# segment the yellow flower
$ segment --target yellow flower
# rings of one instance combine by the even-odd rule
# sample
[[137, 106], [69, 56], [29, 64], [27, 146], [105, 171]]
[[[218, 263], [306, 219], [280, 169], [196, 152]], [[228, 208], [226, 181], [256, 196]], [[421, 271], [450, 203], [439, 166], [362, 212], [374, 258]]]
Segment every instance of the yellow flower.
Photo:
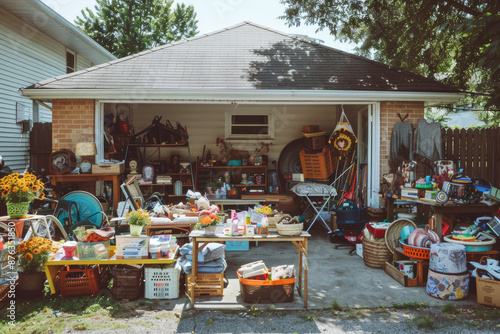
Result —
[[35, 255], [41, 253], [39, 252], [43, 251], [45, 250], [38, 249], [34, 249], [33, 251], [33, 255], [34, 253]]
[[25, 186], [21, 189], [24, 193], [25, 192], [29, 191], [29, 188]]
[[31, 260], [33, 259], [33, 255], [29, 253], [26, 253], [24, 256], [26, 260]]
[[12, 190], [14, 193], [18, 191], [20, 189], [16, 186], [14, 186]]

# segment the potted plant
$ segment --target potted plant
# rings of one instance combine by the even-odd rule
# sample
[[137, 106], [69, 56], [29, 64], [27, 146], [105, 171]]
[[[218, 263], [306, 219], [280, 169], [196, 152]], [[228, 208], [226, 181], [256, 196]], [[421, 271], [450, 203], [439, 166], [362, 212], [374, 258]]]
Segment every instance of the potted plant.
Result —
[[45, 195], [43, 192], [44, 186], [42, 181], [37, 179], [36, 176], [27, 172], [22, 175], [18, 173], [13, 173], [4, 177], [0, 181], [0, 186], [2, 190], [1, 197], [6, 202], [8, 215], [12, 218], [20, 218], [26, 216], [29, 210], [29, 204], [34, 199], [43, 199]]
[[228, 163], [233, 148], [233, 144], [229, 142], [224, 140], [223, 138], [217, 137], [216, 140], [216, 146], [220, 148], [221, 160], [223, 164], [227, 164], [227, 161]]
[[203, 229], [206, 235], [211, 235], [215, 234], [216, 227], [220, 222], [221, 219], [220, 216], [214, 213], [211, 213], [207, 215], [203, 215], [199, 216], [198, 220], [198, 224], [196, 225], [196, 229]]
[[143, 227], [151, 224], [151, 221], [149, 213], [145, 210], [141, 209], [138, 210], [129, 212], [125, 215], [126, 221], [130, 226], [130, 234], [134, 236], [139, 236], [142, 232]]
[[18, 288], [22, 291], [27, 292], [40, 293], [43, 289], [45, 280], [44, 263], [48, 260], [51, 253], [56, 253], [60, 247], [60, 244], [51, 240], [40, 237], [33, 237], [20, 243], [17, 247], [17, 253], [19, 261], [19, 273]]

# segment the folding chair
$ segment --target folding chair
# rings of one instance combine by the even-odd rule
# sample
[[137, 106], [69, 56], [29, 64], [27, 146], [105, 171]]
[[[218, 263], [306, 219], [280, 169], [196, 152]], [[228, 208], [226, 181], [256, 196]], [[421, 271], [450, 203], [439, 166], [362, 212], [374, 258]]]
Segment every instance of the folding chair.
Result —
[[125, 196], [126, 202], [132, 210], [144, 209], [148, 210], [152, 210], [157, 203], [164, 205], [166, 204], [163, 197], [160, 193], [156, 192], [146, 199], [145, 200], [140, 188], [136, 176], [132, 176], [123, 183], [120, 187]]
[[344, 176], [355, 165], [352, 164], [344, 171], [329, 185], [314, 183], [301, 183], [294, 186], [291, 190], [306, 202], [306, 208], [303, 214], [304, 216], [310, 209], [313, 213], [314, 217], [306, 231], [308, 232], [317, 220], [319, 219], [327, 229], [329, 234], [333, 232], [321, 214], [326, 212], [330, 212], [333, 207], [337, 193], [336, 189], [340, 184]]

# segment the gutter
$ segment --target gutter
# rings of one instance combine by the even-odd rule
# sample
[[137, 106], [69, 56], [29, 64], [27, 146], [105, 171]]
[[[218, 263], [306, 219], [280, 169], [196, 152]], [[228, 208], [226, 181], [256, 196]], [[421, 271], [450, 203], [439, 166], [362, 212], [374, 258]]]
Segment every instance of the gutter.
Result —
[[172, 102], [180, 102], [184, 101], [201, 103], [214, 102], [235, 102], [239, 103], [250, 102], [310, 103], [319, 102], [373, 102], [396, 101], [422, 101], [430, 104], [455, 102], [464, 97], [466, 93], [434, 92], [422, 92], [352, 91], [298, 90], [270, 90], [266, 91], [258, 90], [207, 90], [203, 91], [185, 90], [150, 90], [98, 89], [39, 89], [25, 88], [19, 90], [20, 94], [29, 98], [39, 100], [66, 99], [79, 99], [131, 101]]

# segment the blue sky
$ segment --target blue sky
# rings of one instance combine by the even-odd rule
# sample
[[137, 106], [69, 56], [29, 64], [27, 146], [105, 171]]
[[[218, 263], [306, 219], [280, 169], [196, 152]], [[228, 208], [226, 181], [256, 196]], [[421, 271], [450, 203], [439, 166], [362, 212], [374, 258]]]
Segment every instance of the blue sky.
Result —
[[[354, 45], [335, 41], [334, 37], [325, 31], [316, 33], [317, 27], [312, 26], [288, 27], [283, 20], [277, 18], [284, 14], [285, 6], [276, 0], [185, 0], [176, 2], [182, 2], [189, 5], [193, 5], [197, 14], [198, 24], [198, 29], [200, 33], [208, 33], [237, 24], [244, 21], [248, 21], [286, 33], [291, 34], [301, 34], [322, 40], [324, 44], [348, 52], [353, 52]], [[96, 4], [96, 0], [41, 0], [69, 21], [73, 23], [75, 19], [85, 7], [93, 8]]]

